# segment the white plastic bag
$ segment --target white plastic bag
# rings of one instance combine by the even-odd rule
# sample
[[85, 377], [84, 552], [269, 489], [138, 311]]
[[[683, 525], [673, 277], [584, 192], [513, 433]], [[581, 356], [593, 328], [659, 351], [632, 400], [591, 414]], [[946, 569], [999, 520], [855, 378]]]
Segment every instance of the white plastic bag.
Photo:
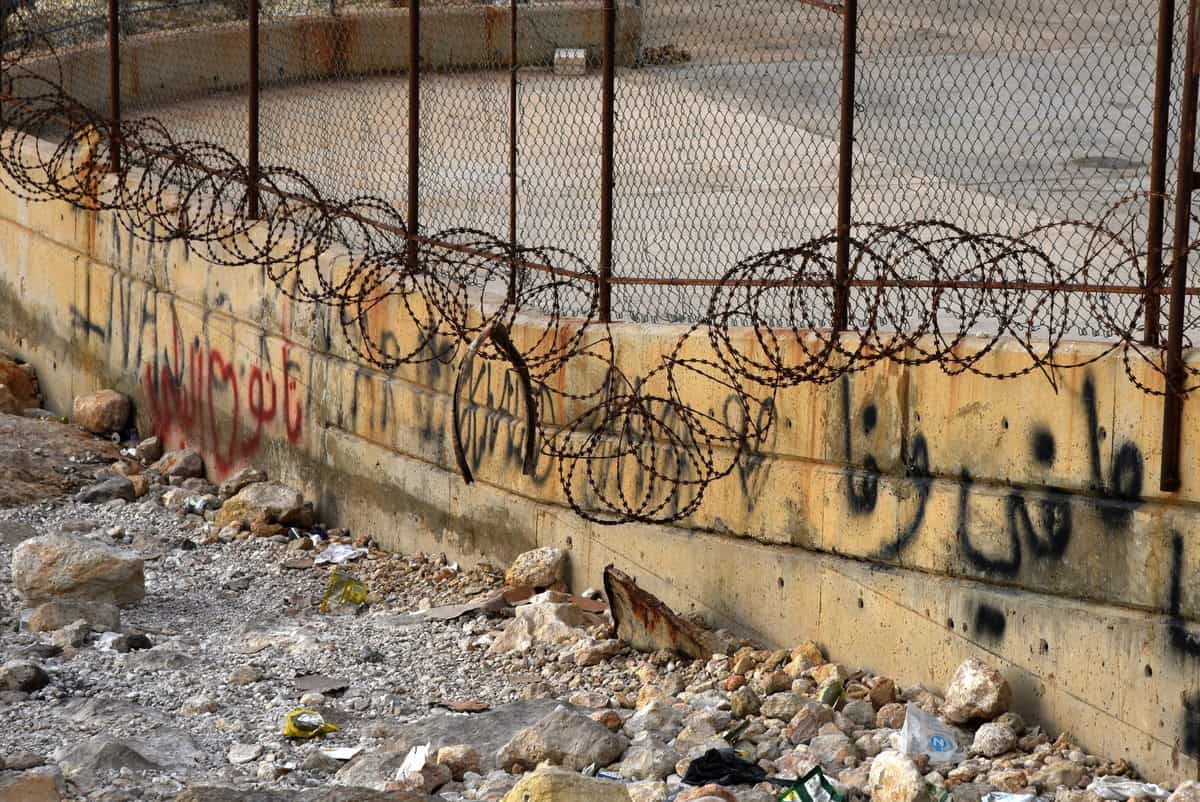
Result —
[[1110, 775], [1095, 778], [1088, 786], [1086, 790], [1106, 800], [1124, 800], [1136, 797], [1145, 798], [1165, 799], [1170, 796], [1170, 792], [1154, 784], [1136, 781], [1123, 777]]
[[901, 750], [910, 757], [920, 754], [927, 755], [931, 764], [939, 765], [962, 762], [963, 756], [959, 750], [956, 732], [937, 718], [911, 702], [906, 705], [906, 715], [904, 724], [900, 734]]

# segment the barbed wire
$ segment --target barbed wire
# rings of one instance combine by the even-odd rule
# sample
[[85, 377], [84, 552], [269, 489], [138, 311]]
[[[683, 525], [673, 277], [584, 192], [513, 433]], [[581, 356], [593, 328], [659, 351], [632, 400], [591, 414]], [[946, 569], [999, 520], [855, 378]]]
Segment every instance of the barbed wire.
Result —
[[[729, 475], [775, 426], [777, 394], [798, 384], [828, 384], [884, 361], [1006, 380], [1038, 371], [1054, 384], [1058, 371], [1086, 366], [1120, 351], [1129, 380], [1148, 393], [1164, 392], [1163, 352], [1138, 341], [1148, 295], [1163, 294], [1163, 282], [1147, 285], [1134, 224], [1149, 196], [1129, 196], [1098, 220], [1043, 223], [1015, 235], [973, 232], [940, 220], [853, 226], [848, 332], [833, 334], [836, 234], [750, 256], [728, 269], [712, 287], [706, 311], [643, 376], [624, 372], [611, 326], [596, 322], [598, 273], [585, 260], [561, 248], [518, 246], [492, 233], [468, 229], [408, 232], [400, 209], [380, 197], [331, 198], [295, 169], [265, 166], [259, 176], [260, 215], [249, 217], [250, 170], [235, 154], [209, 141], [179, 140], [154, 116], [121, 121], [116, 131], [104, 114], [75, 101], [65, 89], [52, 47], [31, 28], [16, 26], [20, 11], [9, 23], [9, 47], [3, 55], [0, 182], [23, 199], [64, 201], [80, 208], [112, 212], [131, 235], [144, 240], [185, 239], [216, 266], [260, 266], [282, 294], [297, 301], [328, 306], [357, 358], [384, 371], [420, 362], [450, 363], [463, 355], [512, 364], [530, 388], [527, 396], [541, 457], [553, 461], [565, 501], [581, 516], [596, 523], [671, 522], [695, 513], [710, 485]], [[414, 333], [404, 351], [372, 327], [372, 312], [394, 297], [401, 319], [388, 324]], [[1084, 351], [1058, 348], [1083, 318], [1102, 344]], [[1019, 347], [1023, 361], [987, 359], [1008, 343]], [[1070, 244], [1071, 261], [1052, 258], [1048, 243]], [[566, 421], [551, 423], [547, 408], [567, 409]], [[1196, 387], [1197, 369], [1188, 367], [1186, 392]]]

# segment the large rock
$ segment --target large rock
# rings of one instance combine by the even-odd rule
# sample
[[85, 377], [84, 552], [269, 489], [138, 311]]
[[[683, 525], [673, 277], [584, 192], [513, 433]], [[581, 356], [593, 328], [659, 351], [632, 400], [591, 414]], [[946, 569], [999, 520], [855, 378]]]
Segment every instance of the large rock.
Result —
[[227, 499], [235, 495], [249, 485], [266, 481], [268, 477], [265, 472], [251, 467], [245, 467], [220, 483], [218, 494], [221, 499]]
[[14, 552], [12, 563], [13, 584], [18, 593], [27, 603], [36, 604], [63, 598], [73, 598], [123, 606], [138, 603], [145, 595], [143, 560], [134, 553], [113, 547], [74, 533], [58, 533], [33, 538], [22, 543]]
[[47, 766], [18, 772], [0, 772], [0, 802], [61, 802], [66, 796], [62, 776], [57, 767]]
[[927, 786], [920, 771], [911, 759], [897, 751], [887, 750], [878, 755], [872, 762], [869, 777], [869, 784], [872, 802], [927, 802], [928, 798]]
[[165, 479], [177, 478], [182, 479], [201, 477], [204, 475], [204, 466], [203, 459], [199, 453], [190, 449], [184, 449], [177, 451], [168, 452], [151, 465], [151, 469], [155, 471]]
[[631, 802], [631, 798], [624, 784], [584, 776], [577, 773], [548, 767], [523, 777], [503, 798], [503, 802]]
[[973, 752], [988, 758], [994, 758], [1013, 750], [1017, 745], [1017, 735], [1008, 725], [999, 723], [986, 723], [979, 728], [975, 735], [971, 748]]
[[248, 527], [257, 520], [285, 525], [301, 525], [307, 509], [303, 496], [298, 490], [277, 482], [257, 482], [246, 486], [226, 501], [216, 515], [214, 525], [219, 528], [231, 525]]
[[834, 721], [834, 712], [831, 707], [812, 700], [803, 700], [799, 708], [789, 721], [786, 731], [787, 736], [790, 742], [796, 745], [808, 743], [817, 736], [821, 727], [826, 724]]
[[47, 674], [36, 664], [21, 660], [13, 660], [0, 665], [0, 690], [27, 692], [36, 691], [46, 686], [49, 681]]
[[653, 733], [644, 731], [634, 738], [631, 744], [622, 757], [622, 761], [611, 768], [625, 778], [632, 780], [663, 780], [672, 773], [681, 756], [671, 747], [664, 738]]
[[991, 720], [1007, 711], [1012, 701], [1012, 693], [1009, 685], [999, 671], [976, 658], [968, 658], [957, 669], [950, 682], [942, 708], [942, 713], [948, 721], [961, 724], [974, 720]]
[[129, 398], [115, 391], [107, 389], [75, 397], [73, 405], [72, 420], [81, 427], [95, 434], [106, 434], [123, 430], [128, 422], [131, 411], [131, 403]]
[[544, 602], [523, 605], [515, 609], [515, 616], [506, 626], [489, 648], [489, 652], [494, 655], [526, 651], [535, 644], [571, 643], [587, 636], [585, 628], [601, 621], [599, 617], [585, 612], [573, 604], [565, 603]]
[[117, 631], [120, 627], [120, 610], [111, 604], [70, 599], [58, 599], [40, 605], [34, 609], [28, 622], [28, 629], [35, 632], [49, 632], [61, 629], [81, 619], [98, 631]]
[[40, 408], [42, 404], [40, 389], [36, 374], [31, 365], [19, 363], [8, 357], [0, 355], [0, 385], [7, 387], [20, 409]]
[[566, 589], [563, 580], [567, 557], [565, 552], [556, 547], [544, 547], [521, 553], [507, 570], [505, 576], [506, 584], [513, 587], [527, 586], [539, 590], [549, 589], [560, 590]]
[[82, 784], [89, 784], [107, 774], [125, 771], [139, 774], [166, 771], [184, 773], [197, 769], [203, 756], [191, 737], [183, 731], [161, 727], [158, 731], [141, 738], [119, 738], [102, 733], [83, 740], [73, 740], [55, 752], [54, 758], [67, 778]]
[[606, 767], [619, 758], [629, 744], [628, 738], [611, 732], [605, 727], [586, 716], [563, 707], [559, 708], [532, 726], [517, 733], [497, 754], [497, 766], [511, 771], [515, 767], [533, 768], [544, 762], [578, 771], [592, 764], [599, 768]]
[[76, 500], [85, 503], [105, 503], [114, 499], [120, 499], [130, 502], [134, 501], [138, 495], [131, 479], [121, 475], [115, 475], [83, 489], [76, 496]]

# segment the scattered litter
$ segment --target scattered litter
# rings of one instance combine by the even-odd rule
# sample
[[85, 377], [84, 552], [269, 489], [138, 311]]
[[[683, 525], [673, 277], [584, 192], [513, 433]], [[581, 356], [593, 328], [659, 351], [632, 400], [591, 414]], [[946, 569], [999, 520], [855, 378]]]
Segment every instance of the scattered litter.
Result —
[[682, 780], [686, 785], [701, 786], [711, 783], [727, 786], [756, 784], [766, 779], [766, 772], [761, 767], [742, 758], [732, 749], [709, 749], [702, 755], [691, 762]]
[[960, 757], [956, 733], [952, 728], [911, 702], [906, 705], [906, 717], [900, 734], [903, 753], [911, 757], [921, 754], [927, 755], [931, 763], [938, 764], [957, 762]]
[[335, 569], [330, 575], [327, 587], [320, 605], [321, 612], [327, 612], [331, 602], [335, 605], [350, 605], [356, 607], [365, 603], [368, 595], [368, 588], [366, 584], [350, 575], [341, 573]]
[[319, 712], [304, 708], [297, 708], [287, 712], [282, 732], [284, 736], [294, 738], [310, 738], [328, 733], [339, 731], [340, 727], [325, 720]]
[[429, 754], [431, 750], [431, 744], [427, 744], [416, 746], [410, 749], [396, 773], [397, 777], [411, 773], [419, 773], [429, 761]]
[[325, 694], [335, 693], [344, 690], [349, 687], [349, 681], [318, 674], [297, 676], [292, 682], [296, 689], [303, 692], [313, 692]]
[[369, 549], [361, 547], [356, 547], [344, 544], [334, 544], [330, 545], [315, 558], [314, 563], [319, 565], [326, 563], [340, 565], [357, 559], [367, 554]]
[[779, 797], [779, 802], [843, 802], [844, 798], [826, 778], [820, 766], [813, 769], [785, 791], [783, 795]]
[[434, 706], [444, 708], [453, 712], [462, 713], [474, 713], [485, 712], [491, 709], [489, 704], [477, 701], [450, 701], [448, 702], [439, 702]]
[[103, 651], [115, 651], [113, 644], [122, 636], [120, 632], [103, 632], [96, 641], [97, 648]]
[[1170, 796], [1170, 792], [1157, 785], [1149, 783], [1136, 781], [1120, 776], [1108, 775], [1094, 778], [1086, 790], [1106, 800], [1121, 800], [1139, 798], [1165, 799]]
[[320, 750], [323, 755], [338, 761], [349, 761], [362, 751], [363, 747], [360, 746], [356, 747], [345, 747]]
[[990, 792], [983, 796], [981, 802], [1037, 802], [1038, 797], [1034, 794], [1026, 794], [1002, 792]]

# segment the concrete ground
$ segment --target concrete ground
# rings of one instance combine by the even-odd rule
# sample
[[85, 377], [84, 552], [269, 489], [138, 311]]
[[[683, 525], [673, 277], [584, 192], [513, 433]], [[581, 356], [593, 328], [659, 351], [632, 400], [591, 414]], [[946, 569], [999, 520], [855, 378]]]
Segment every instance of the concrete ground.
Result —
[[[1117, 200], [1147, 187], [1155, 21], [1142, 5], [1116, 0], [1082, 12], [1037, 3], [952, 4], [912, 0], [899, 6], [863, 3], [857, 95], [854, 219], [865, 223], [941, 219], [974, 231], [1013, 234], [1045, 222], [1072, 219], [1099, 221]], [[763, 2], [698, 11], [694, 3], [673, 0], [645, 4], [643, 54], [669, 63], [619, 72], [617, 92], [615, 271], [620, 276], [717, 278], [749, 254], [791, 246], [833, 230], [836, 217], [840, 20], [830, 12], [794, 3]], [[374, 194], [404, 208], [407, 81], [400, 75], [267, 88], [262, 99], [262, 161], [299, 169], [333, 198]], [[519, 238], [524, 244], [562, 247], [592, 266], [598, 262], [600, 76], [560, 77], [538, 68], [521, 71], [519, 142]], [[430, 231], [469, 226], [504, 236], [507, 230], [508, 75], [500, 70], [425, 76], [422, 99], [422, 221]], [[182, 138], [200, 137], [243, 154], [244, 98], [239, 92], [151, 110]], [[702, 317], [710, 289], [632, 286], [614, 291], [619, 316], [660, 322]], [[1057, 237], [1041, 244], [1061, 267], [1080, 264], [1079, 242]], [[1142, 238], [1144, 204], [1125, 211], [1112, 227]], [[1073, 325], [1079, 335], [1104, 335], [1082, 319]], [[1029, 280], [1051, 279], [1043, 265], [1032, 263]], [[1131, 270], [1122, 267], [1120, 280], [1137, 282]]]

